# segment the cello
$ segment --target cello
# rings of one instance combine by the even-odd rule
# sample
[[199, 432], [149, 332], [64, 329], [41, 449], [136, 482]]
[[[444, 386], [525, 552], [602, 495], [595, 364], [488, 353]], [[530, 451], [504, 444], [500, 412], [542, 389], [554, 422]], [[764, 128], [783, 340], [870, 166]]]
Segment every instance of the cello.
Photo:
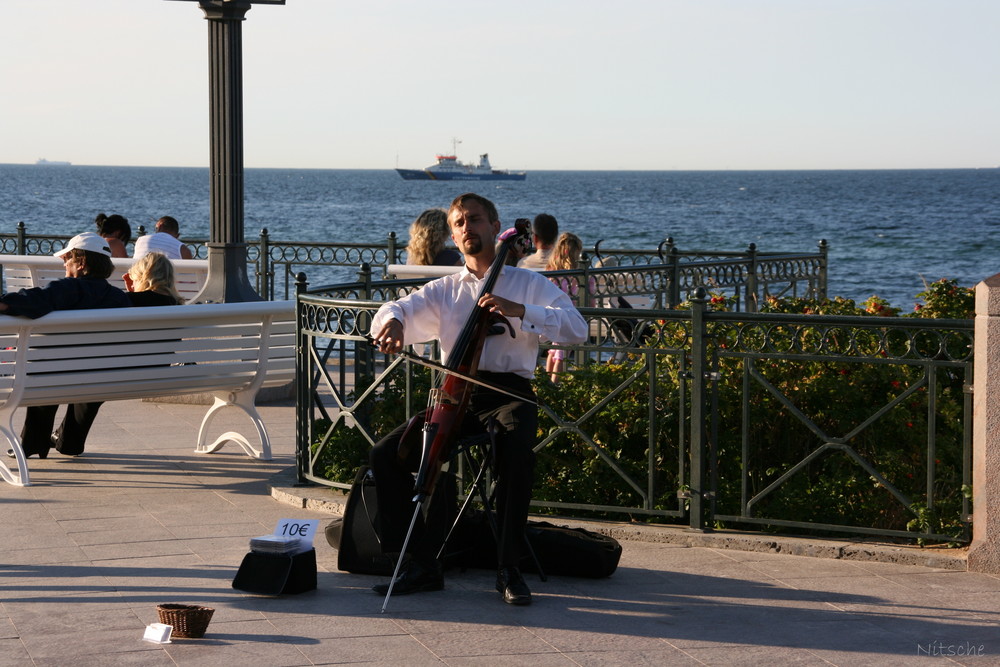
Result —
[[415, 508], [403, 544], [400, 557], [397, 561], [381, 611], [384, 613], [400, 570], [416, 521], [426, 500], [432, 495], [443, 465], [450, 457], [457, 434], [463, 422], [473, 387], [483, 383], [474, 381], [483, 347], [487, 336], [501, 334], [505, 331], [514, 338], [515, 333], [509, 321], [502, 315], [480, 305], [479, 301], [493, 290], [512, 247], [528, 238], [529, 219], [517, 219], [514, 228], [501, 235], [502, 243], [485, 276], [475, 305], [469, 314], [454, 345], [442, 367], [445, 375], [439, 386], [431, 390], [426, 411], [410, 420], [407, 431], [422, 421], [422, 451], [414, 488]]

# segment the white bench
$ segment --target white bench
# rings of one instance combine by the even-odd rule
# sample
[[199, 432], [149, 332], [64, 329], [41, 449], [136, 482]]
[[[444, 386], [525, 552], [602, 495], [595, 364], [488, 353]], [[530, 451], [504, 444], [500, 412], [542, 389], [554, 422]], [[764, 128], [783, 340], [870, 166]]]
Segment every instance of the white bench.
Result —
[[[43, 287], [54, 280], [65, 277], [65, 269], [61, 258], [48, 255], [0, 255], [0, 264], [3, 268], [4, 292], [13, 292], [22, 288]], [[190, 260], [171, 260], [175, 270], [176, 285], [181, 295], [188, 301], [197, 295], [205, 284], [208, 270], [208, 260], [200, 259]], [[108, 282], [124, 290], [125, 286], [122, 276], [127, 272], [134, 262], [134, 258], [113, 258], [115, 270], [109, 278]]]
[[[213, 453], [232, 440], [252, 457], [270, 461], [271, 449], [268, 434], [255, 406], [256, 395], [263, 386], [285, 385], [294, 379], [296, 326], [294, 301], [276, 301], [52, 312], [36, 320], [0, 315], [0, 431], [16, 454], [17, 471], [0, 464], [2, 480], [21, 487], [31, 484], [27, 464], [18, 434], [13, 429], [13, 417], [17, 407], [117, 400], [199, 393], [213, 393], [214, 403], [205, 414], [196, 440], [195, 453]], [[259, 446], [238, 432], [225, 432], [209, 443], [209, 425], [220, 410], [231, 407], [241, 411], [253, 422]]]

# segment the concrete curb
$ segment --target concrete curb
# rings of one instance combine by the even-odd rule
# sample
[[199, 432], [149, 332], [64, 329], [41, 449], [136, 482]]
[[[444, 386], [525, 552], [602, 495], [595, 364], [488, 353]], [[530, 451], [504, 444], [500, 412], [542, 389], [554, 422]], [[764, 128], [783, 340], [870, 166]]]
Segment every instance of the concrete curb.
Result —
[[[210, 405], [214, 404], [215, 396], [211, 393], [203, 392], [166, 396], [142, 398], [139, 401], [146, 402], [191, 405]], [[258, 406], [271, 403], [286, 401], [294, 398], [295, 387], [293, 382], [284, 385], [264, 387], [259, 390], [255, 398], [255, 402]]]
[[[687, 547], [698, 547], [746, 552], [767, 553], [856, 561], [889, 563], [920, 566], [951, 571], [967, 571], [967, 548], [927, 547], [891, 544], [881, 542], [781, 536], [727, 530], [702, 533], [691, 531], [682, 526], [617, 522], [589, 521], [548, 516], [539, 516], [544, 520], [572, 527], [580, 527], [613, 537], [617, 540], [672, 544]], [[317, 486], [295, 486], [296, 478], [294, 470], [288, 470], [273, 477], [269, 484], [271, 496], [277, 501], [299, 508], [327, 513], [334, 517], [343, 515], [347, 494], [342, 490]]]

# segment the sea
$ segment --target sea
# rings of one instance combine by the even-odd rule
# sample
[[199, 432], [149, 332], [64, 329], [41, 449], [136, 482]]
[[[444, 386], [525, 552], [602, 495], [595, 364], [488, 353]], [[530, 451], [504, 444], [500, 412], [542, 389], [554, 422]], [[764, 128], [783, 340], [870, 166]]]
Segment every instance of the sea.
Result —
[[[745, 250], [752, 243], [762, 252], [813, 252], [824, 239], [829, 247], [828, 294], [862, 301], [875, 294], [908, 313], [927, 284], [944, 277], [969, 287], [1000, 271], [1000, 169], [786, 171], [531, 171], [523, 182], [469, 182], [403, 181], [392, 169], [365, 170], [245, 169], [244, 236], [254, 240], [264, 228], [274, 242], [384, 242], [392, 231], [404, 242], [410, 222], [426, 207], [446, 207], [457, 194], [472, 190], [496, 202], [504, 227], [543, 212], [556, 216], [561, 230], [579, 235], [588, 251], [600, 240], [602, 253], [612, 249], [654, 250], [669, 237], [679, 249], [709, 252]], [[123, 214], [135, 229], [144, 224], [148, 230], [159, 216], [170, 215], [180, 220], [182, 238], [209, 238], [208, 168], [0, 165], [0, 232], [13, 233], [22, 221], [30, 234], [73, 234], [94, 229], [93, 219], [99, 212]]]

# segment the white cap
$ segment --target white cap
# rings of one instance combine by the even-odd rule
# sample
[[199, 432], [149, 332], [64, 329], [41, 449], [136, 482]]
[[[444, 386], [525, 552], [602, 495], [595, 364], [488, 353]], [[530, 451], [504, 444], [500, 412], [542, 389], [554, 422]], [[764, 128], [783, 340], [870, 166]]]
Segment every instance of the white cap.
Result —
[[96, 252], [111, 257], [111, 251], [107, 241], [96, 233], [90, 232], [85, 232], [72, 238], [68, 243], [65, 248], [55, 253], [54, 256], [60, 257], [75, 249]]

